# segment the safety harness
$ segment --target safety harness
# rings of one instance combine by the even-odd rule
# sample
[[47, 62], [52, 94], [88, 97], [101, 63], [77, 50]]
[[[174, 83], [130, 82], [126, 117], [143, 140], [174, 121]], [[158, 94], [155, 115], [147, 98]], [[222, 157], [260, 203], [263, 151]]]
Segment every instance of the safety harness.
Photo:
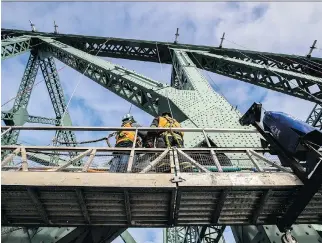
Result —
[[[121, 131], [116, 133], [116, 144], [119, 144], [120, 142], [129, 141], [134, 142], [135, 136], [135, 131]], [[131, 122], [127, 122], [123, 124], [122, 123], [122, 127], [132, 127], [132, 122], [130, 121]], [[136, 142], [137, 146], [142, 147], [142, 143], [138, 136]]]
[[[181, 145], [178, 138], [179, 136], [181, 141], [184, 133], [182, 132], [177, 133], [173, 132], [171, 128], [174, 127], [181, 127], [179, 123], [174, 119], [170, 117], [166, 116], [162, 116], [160, 117], [159, 118], [159, 123], [158, 125], [159, 127], [170, 128], [170, 133], [168, 130], [160, 134], [163, 135], [165, 139], [167, 147], [171, 147], [170, 140], [169, 142], [169, 137], [172, 136], [176, 142], [178, 147], [181, 147]], [[162, 120], [165, 119], [166, 121]]]

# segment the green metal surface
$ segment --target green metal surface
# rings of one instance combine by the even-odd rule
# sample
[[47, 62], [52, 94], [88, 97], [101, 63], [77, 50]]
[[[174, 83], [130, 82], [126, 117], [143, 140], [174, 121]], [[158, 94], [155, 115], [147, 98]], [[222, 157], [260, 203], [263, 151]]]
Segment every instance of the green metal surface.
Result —
[[[175, 48], [189, 50], [207, 51], [211, 53], [225, 56], [236, 59], [245, 60], [252, 59], [254, 63], [265, 64], [273, 67], [277, 67], [284, 70], [296, 70], [299, 72], [314, 72], [314, 66], [317, 65], [313, 63], [322, 64], [321, 58], [311, 57], [308, 62], [308, 58], [304, 56], [292, 55], [244, 50], [221, 48], [210, 46], [195, 45], [166, 42], [140, 40], [132, 39], [126, 39], [110, 37], [90, 36], [67, 34], [59, 34], [44, 32], [35, 32], [22, 30], [8, 29], [2, 28], [2, 36], [10, 35], [11, 37], [24, 35], [53, 37], [61, 42], [62, 42], [91, 54], [96, 53], [101, 48], [98, 56], [111, 57], [154, 62], [159, 62], [158, 51], [162, 63], [172, 64], [172, 58], [168, 51], [169, 48]], [[319, 71], [316, 75], [310, 74], [314, 76], [321, 75]], [[106, 42], [107, 39], [108, 41], [102, 48], [101, 45]], [[157, 52], [156, 43], [159, 47]]]
[[[1, 118], [5, 123], [6, 125], [10, 125], [14, 119], [15, 120], [16, 120], [20, 118], [23, 118], [21, 122], [19, 122], [19, 125], [23, 125], [25, 122], [30, 123], [38, 123], [45, 124], [54, 125], [58, 124], [59, 120], [58, 119], [42, 117], [40, 116], [35, 116], [29, 115], [26, 109], [24, 109], [24, 114], [20, 115], [20, 116], [16, 118], [14, 117], [20, 114], [15, 113], [15, 114], [8, 112], [1, 111]], [[17, 123], [14, 124], [17, 125]]]
[[126, 231], [123, 232], [120, 236], [125, 243], [136, 243], [136, 242], [130, 233], [126, 230]]
[[[45, 82], [56, 116], [56, 123], [53, 125], [66, 126], [72, 126], [72, 122], [68, 111], [64, 94], [55, 63], [54, 59], [50, 55], [46, 55], [46, 53], [40, 52], [39, 56], [39, 60], [40, 68], [42, 72]], [[55, 136], [59, 141], [63, 141], [67, 143], [76, 143], [76, 137], [74, 131], [60, 131], [55, 134]], [[77, 153], [69, 152], [70, 156], [72, 157], [77, 155]], [[52, 162], [57, 161], [57, 157], [58, 156], [54, 157]], [[73, 146], [76, 144], [67, 144], [67, 146]]]
[[40, 38], [48, 45], [42, 45], [41, 47], [43, 52], [48, 52], [58, 59], [99, 84], [135, 105], [141, 109], [154, 116], [158, 114], [161, 111], [167, 109], [167, 99], [166, 92], [172, 97], [170, 99], [171, 107], [179, 120], [183, 121], [186, 117], [171, 99], [173, 96], [178, 94], [178, 91], [165, 84], [153, 80], [117, 65], [111, 63], [62, 43], [49, 38]]
[[[27, 112], [27, 108], [30, 98], [32, 90], [37, 74], [39, 66], [38, 57], [38, 53], [31, 53], [26, 66], [21, 83], [20, 84], [17, 95], [14, 102], [13, 108], [7, 112], [12, 113], [11, 117], [14, 119], [10, 120], [5, 120], [5, 123], [12, 125], [23, 125], [26, 121], [28, 116], [26, 116]], [[2, 144], [15, 144], [17, 141], [19, 135], [19, 131], [11, 131], [5, 134], [1, 140]]]
[[[293, 71], [280, 69], [281, 68], [272, 67], [266, 64], [261, 64], [253, 63], [253, 60], [240, 60], [221, 55], [214, 54], [203, 52], [189, 52], [190, 56], [197, 62], [199, 68], [229, 77], [250, 83], [259, 86], [283, 93], [307, 100], [322, 103], [322, 75], [313, 76], [296, 72], [296, 70]], [[312, 89], [315, 87], [314, 92]]]
[[17, 55], [24, 53], [30, 50], [31, 44], [31, 38], [29, 37], [18, 37], [14, 38], [8, 38], [4, 40], [1, 41], [1, 60], [7, 59], [7, 58], [16, 56]]

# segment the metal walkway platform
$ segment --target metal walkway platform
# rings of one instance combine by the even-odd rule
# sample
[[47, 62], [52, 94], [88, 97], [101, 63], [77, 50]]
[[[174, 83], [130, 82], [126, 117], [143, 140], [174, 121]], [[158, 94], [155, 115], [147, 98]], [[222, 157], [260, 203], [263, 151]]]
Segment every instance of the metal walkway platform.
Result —
[[[295, 176], [289, 173], [217, 173], [212, 175], [204, 174], [182, 174], [179, 182], [172, 182], [175, 175], [167, 174], [125, 174], [121, 176], [116, 174], [100, 173], [33, 172], [32, 172], [2, 172], [1, 179], [2, 187], [1, 196], [3, 225], [49, 226], [110, 225], [132, 227], [161, 227], [177, 225], [199, 225], [222, 224], [228, 225], [275, 224], [277, 217], [281, 216], [296, 195], [296, 191], [302, 184]], [[319, 192], [298, 219], [296, 223], [321, 223], [322, 207], [322, 197]]]
[[[2, 150], [7, 151], [7, 155], [1, 162], [1, 189], [2, 222], [3, 226], [81, 226], [86, 225], [132, 227], [163, 227], [197, 225], [237, 225], [276, 224], [299, 195], [299, 189], [304, 185], [289, 169], [281, 166], [277, 160], [273, 160], [267, 149], [255, 147], [211, 147], [208, 140], [208, 148], [180, 148], [162, 149], [133, 148], [97, 147], [33, 146], [9, 145], [1, 146]], [[296, 224], [315, 223], [322, 223], [322, 197], [320, 189], [310, 201], [297, 219]], [[127, 156], [128, 160], [125, 166], [112, 169], [113, 163], [121, 157]], [[20, 127], [19, 129], [49, 130], [60, 129], [86, 129], [80, 128], [63, 128], [59, 127], [33, 128]], [[201, 132], [207, 137], [205, 130], [195, 129], [182, 129], [186, 131]], [[56, 156], [57, 160], [53, 162], [45, 159], [51, 156]], [[244, 133], [255, 131], [237, 130], [230, 131]], [[70, 152], [77, 153], [76, 157], [70, 158]], [[103, 129], [111, 131], [111, 128], [93, 128], [97, 130]], [[227, 129], [219, 132], [231, 132]]]

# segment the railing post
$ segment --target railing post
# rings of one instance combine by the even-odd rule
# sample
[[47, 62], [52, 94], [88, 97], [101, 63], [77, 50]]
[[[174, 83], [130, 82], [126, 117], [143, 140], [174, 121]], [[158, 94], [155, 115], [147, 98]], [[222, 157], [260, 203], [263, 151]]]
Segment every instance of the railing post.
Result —
[[96, 152], [96, 148], [95, 150], [94, 148], [90, 154], [89, 158], [85, 164], [82, 170], [82, 172], [87, 172], [88, 169], [92, 163], [95, 157]]
[[21, 150], [21, 147], [19, 147], [15, 149], [11, 154], [7, 155], [6, 159], [5, 157], [1, 164], [1, 167], [3, 167], [7, 165], [14, 157], [15, 156], [19, 154]]
[[24, 147], [21, 148], [22, 165], [22, 171], [28, 171], [28, 167], [27, 158], [26, 151]]
[[248, 151], [250, 150], [246, 150], [246, 152], [248, 156], [256, 168], [259, 172], [263, 172], [263, 170], [260, 165], [259, 165], [257, 160], [253, 157], [252, 156], [250, 152]]
[[178, 154], [176, 149], [172, 149], [173, 151], [173, 153], [174, 163], [177, 175], [178, 175], [179, 172], [180, 174], [180, 168], [179, 163]]
[[138, 129], [136, 129], [135, 132], [134, 143], [133, 141], [132, 149], [130, 153], [129, 160], [128, 159], [127, 173], [131, 173], [132, 172], [132, 168], [135, 154], [135, 149], [138, 132]]
[[206, 132], [205, 134], [204, 128], [202, 131], [206, 141], [207, 145], [210, 149], [210, 152], [216, 166], [218, 170], [218, 172], [223, 172], [223, 170], [217, 157], [214, 151], [214, 150], [211, 149], [211, 145], [208, 138]]
[[174, 156], [173, 152], [175, 151], [171, 148], [169, 151], [169, 160], [170, 164], [171, 174], [174, 174], [175, 172], [175, 166], [174, 159], [173, 155]]

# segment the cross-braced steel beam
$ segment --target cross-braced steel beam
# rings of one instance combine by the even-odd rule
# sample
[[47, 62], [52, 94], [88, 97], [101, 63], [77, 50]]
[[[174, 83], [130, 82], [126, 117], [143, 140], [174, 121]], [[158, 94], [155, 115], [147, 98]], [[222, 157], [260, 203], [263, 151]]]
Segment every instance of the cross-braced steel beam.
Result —
[[203, 52], [188, 52], [193, 62], [200, 68], [216, 73], [253, 84], [259, 86], [307, 100], [322, 104], [322, 75], [315, 76], [304, 74], [267, 65], [266, 64], [256, 63], [251, 59], [240, 60], [220, 55]]
[[5, 36], [2, 38], [4, 38], [1, 42], [1, 60], [7, 59], [7, 58], [15, 56], [21, 54], [30, 50], [31, 46], [31, 38], [29, 37], [23, 37], [9, 38], [9, 36]]
[[317, 128], [321, 130], [322, 130], [322, 106], [319, 104], [315, 104], [315, 105], [306, 121], [306, 122], [312, 126]]
[[321, 58], [312, 57], [308, 58], [304, 56], [290, 55], [275, 53], [261, 52], [245, 50], [219, 48], [212, 46], [207, 46], [195, 45], [176, 43], [140, 40], [105, 37], [64, 34], [57, 34], [45, 32], [36, 32], [20, 30], [6, 29], [2, 28], [2, 35], [19, 36], [27, 35], [53, 37], [62, 42], [91, 54], [97, 53], [99, 49], [100, 51], [97, 56], [120, 58], [142, 61], [159, 62], [159, 56], [162, 63], [172, 64], [172, 58], [168, 50], [170, 48], [174, 48], [198, 51], [204, 51], [212, 53], [246, 61], [252, 59], [252, 62], [264, 64], [286, 70], [303, 72], [313, 76], [321, 75], [320, 71], [313, 75], [316, 65], [322, 64]]
[[[28, 115], [26, 119], [25, 117], [27, 123], [38, 123], [45, 124], [54, 125], [58, 124], [59, 120], [53, 118], [49, 118], [38, 116], [36, 116]], [[14, 118], [14, 114], [9, 112], [6, 112], [2, 111], [1, 114], [1, 120], [4, 120], [4, 122], [10, 124], [10, 122], [12, 122]]]
[[[65, 98], [54, 60], [54, 58], [47, 55], [42, 52], [39, 59], [40, 66], [45, 82], [56, 116], [57, 124], [53, 124], [59, 126], [64, 125], [71, 126], [72, 122], [70, 116], [68, 112]], [[76, 141], [76, 137], [73, 131], [60, 131], [55, 134], [55, 138], [60, 141], [62, 140], [67, 143], [66, 146], [71, 146], [75, 145]], [[75, 153], [69, 153], [72, 157], [76, 155]]]
[[[39, 66], [38, 53], [31, 53], [24, 72], [22, 80], [19, 87], [17, 95], [14, 102], [13, 108], [8, 112], [13, 119], [9, 120], [4, 120], [5, 123], [9, 125], [23, 125], [26, 121], [28, 117], [27, 108], [30, 98], [32, 90], [37, 74]], [[19, 134], [19, 130], [14, 130], [16, 131], [11, 131], [3, 136], [1, 140], [2, 144], [16, 144]]]
[[[96, 82], [150, 114], [156, 116], [159, 112], [160, 107], [167, 105], [167, 96], [163, 93], [166, 93], [165, 89], [169, 90], [173, 89], [167, 85], [157, 82], [117, 65], [108, 62], [89, 54], [83, 52], [60, 42], [46, 38], [42, 38], [42, 41], [47, 44], [40, 47], [42, 51], [51, 53], [55, 57]], [[172, 104], [174, 112], [176, 112], [178, 117], [181, 117], [181, 121], [185, 117], [176, 106]]]

